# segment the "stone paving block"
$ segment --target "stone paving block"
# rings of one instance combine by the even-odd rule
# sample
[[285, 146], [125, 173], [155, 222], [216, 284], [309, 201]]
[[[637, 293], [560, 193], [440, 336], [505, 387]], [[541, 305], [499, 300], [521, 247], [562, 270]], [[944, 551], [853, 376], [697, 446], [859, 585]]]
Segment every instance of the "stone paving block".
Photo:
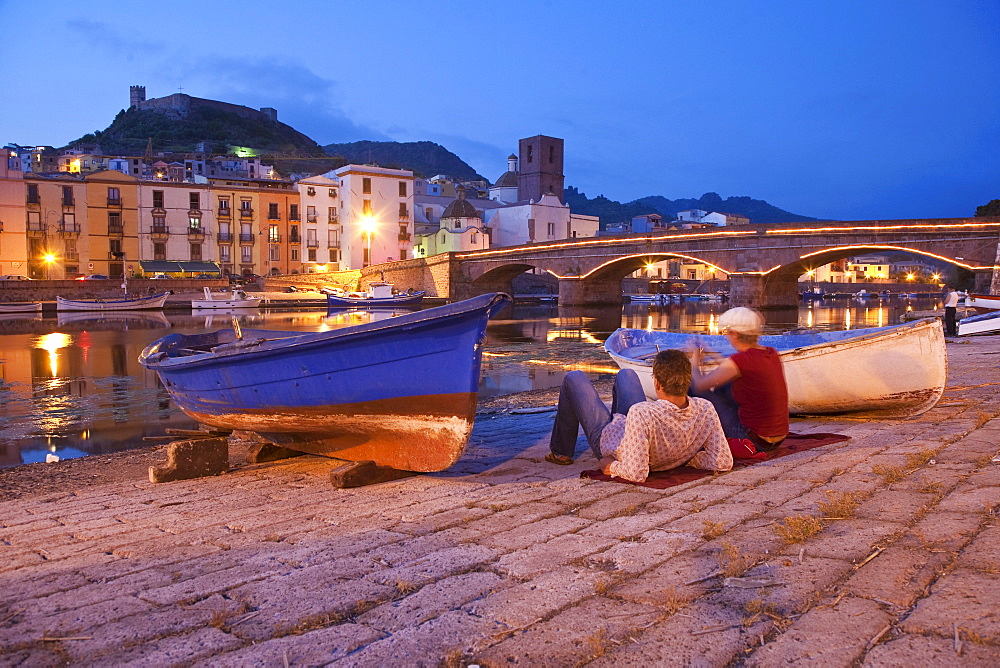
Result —
[[829, 522], [823, 530], [803, 543], [786, 545], [779, 553], [786, 555], [796, 555], [803, 546], [809, 555], [850, 561], [856, 563], [868, 556], [876, 547], [903, 531], [906, 526], [894, 522], [850, 519]]
[[357, 554], [363, 554], [382, 546], [411, 539], [410, 535], [378, 528], [373, 528], [367, 532], [345, 535], [326, 529], [295, 537], [294, 542], [288, 541], [291, 546], [302, 550], [301, 559], [307, 564], [316, 561], [327, 561]]
[[1000, 589], [997, 585], [998, 577], [995, 573], [987, 573], [961, 568], [944, 575], [933, 584], [929, 595], [919, 601], [909, 616], [900, 623], [905, 632], [916, 633], [930, 632], [946, 637], [953, 637], [953, 623], [966, 630], [991, 639], [995, 643], [1000, 636]]
[[983, 518], [977, 514], [946, 512], [935, 509], [909, 528], [910, 534], [919, 539], [924, 546], [931, 549], [938, 549], [956, 551], [960, 549], [979, 531]]
[[243, 641], [218, 629], [209, 627], [196, 630], [189, 634], [168, 637], [101, 657], [101, 661], [114, 666], [134, 666], [138, 668], [146, 668], [153, 666], [191, 665], [197, 663], [202, 659], [224, 652], [232, 650], [242, 645]]
[[408, 537], [396, 542], [383, 544], [366, 551], [365, 555], [383, 565], [390, 568], [406, 565], [434, 552], [456, 546], [457, 542], [445, 532], [435, 532], [437, 533], [414, 537]]
[[[972, 472], [968, 479], [969, 484], [979, 487], [992, 486], [1000, 486], [1000, 463], [993, 462], [984, 468], [980, 468]], [[1000, 447], [1000, 439], [998, 439], [998, 447]]]
[[943, 498], [937, 506], [938, 510], [958, 512], [982, 513], [1000, 504], [1000, 486], [975, 487], [965, 484], [960, 486]]
[[655, 624], [663, 616], [656, 608], [632, 602], [618, 601], [603, 597], [594, 597], [564, 611], [550, 619], [513, 634], [502, 642], [474, 654], [474, 659], [488, 665], [537, 665], [541, 657], [546, 665], [558, 666], [577, 665], [600, 656], [635, 631]]
[[651, 529], [662, 527], [676, 517], [687, 515], [686, 511], [679, 510], [675, 512], [662, 511], [651, 513], [643, 513], [627, 516], [610, 518], [606, 520], [591, 523], [578, 531], [582, 535], [624, 540], [633, 538]]
[[622, 666], [726, 666], [745, 654], [745, 650], [756, 644], [760, 636], [769, 630], [771, 623], [764, 622], [744, 627], [742, 612], [723, 606], [698, 600], [680, 613], [638, 632], [630, 633], [620, 645], [609, 647], [604, 654], [586, 666], [597, 668], [616, 668]]
[[228, 628], [234, 635], [257, 643], [290, 633], [306, 631], [318, 626], [330, 626], [350, 616], [379, 605], [398, 595], [398, 589], [363, 579], [326, 581], [290, 585], [281, 577], [271, 577], [230, 590], [226, 594], [230, 599], [246, 605], [254, 614], [246, 620], [231, 623]]
[[612, 540], [575, 534], [568, 534], [553, 539], [544, 544], [536, 545], [501, 556], [494, 566], [494, 570], [516, 577], [532, 577], [555, 567], [565, 565], [606, 548], [616, 542]]
[[995, 455], [998, 449], [996, 441], [978, 441], [970, 439], [964, 439], [946, 446], [935, 458], [940, 463], [974, 464], [983, 459]]
[[366, 578], [379, 583], [402, 587], [422, 586], [432, 581], [469, 570], [491, 561], [496, 557], [497, 552], [484, 546], [470, 544], [448, 548], [431, 553], [423, 557], [400, 566], [383, 570], [370, 574]]
[[[740, 490], [729, 485], [711, 484], [704, 479], [665, 497], [651, 501], [645, 510], [649, 512], [660, 509], [679, 509], [692, 512], [705, 508], [717, 502], [735, 495]], [[668, 488], [665, 492], [675, 488]], [[722, 475], [718, 479], [726, 476]]]
[[382, 632], [391, 634], [406, 628], [415, 627], [450, 610], [456, 609], [465, 604], [486, 594], [498, 591], [510, 586], [511, 582], [506, 582], [494, 573], [473, 572], [444, 578], [427, 585], [418, 591], [399, 600], [385, 603], [358, 616], [355, 621]]
[[[602, 572], [579, 566], [565, 566], [548, 571], [530, 580], [496, 591], [462, 606], [473, 615], [494, 621], [503, 628], [518, 629], [544, 618], [565, 607], [579, 602], [595, 595], [598, 583], [606, 581], [606, 575]], [[504, 579], [505, 584], [511, 581]]]
[[811, 610], [796, 621], [773, 641], [758, 649], [745, 661], [747, 666], [767, 666], [797, 664], [806, 664], [818, 666], [849, 666], [863, 656], [868, 642], [872, 639], [893, 620], [890, 615], [881, 610], [877, 603], [863, 599], [847, 597], [837, 603], [834, 607]]
[[625, 541], [614, 544], [607, 550], [590, 555], [586, 561], [599, 567], [605, 565], [613, 567], [615, 572], [634, 574], [642, 573], [701, 543], [700, 536], [657, 529], [643, 533], [637, 541]]
[[248, 666], [284, 666], [286, 661], [289, 666], [321, 666], [343, 658], [358, 648], [382, 638], [383, 634], [374, 629], [358, 624], [345, 623], [301, 634], [278, 638], [225, 653], [217, 654], [203, 662], [205, 666], [216, 668], [244, 668]]
[[424, 535], [455, 526], [468, 523], [492, 514], [491, 510], [476, 507], [468, 508], [463, 506], [452, 510], [436, 513], [427, 517], [420, 517], [402, 521], [393, 527], [398, 531], [413, 535]]
[[567, 514], [565, 506], [545, 501], [528, 503], [522, 506], [500, 511], [473, 521], [464, 526], [481, 535], [494, 534], [513, 529], [543, 518], [562, 516]]
[[[47, 560], [39, 552], [32, 550], [23, 550], [15, 553], [5, 552], [3, 556], [3, 560], [0, 564], [0, 573], [19, 570], [45, 562]], [[4, 594], [0, 591], [0, 601], [4, 600]]]
[[920, 546], [916, 539], [903, 539], [891, 545], [851, 576], [841, 589], [856, 596], [890, 602], [896, 606], [898, 612], [908, 609], [925, 590], [948, 566], [953, 558], [951, 554], [931, 551]]
[[789, 615], [801, 613], [830, 594], [830, 590], [851, 573], [853, 569], [852, 565], [842, 560], [804, 556], [800, 563], [798, 557], [773, 557], [767, 561], [748, 570], [743, 577], [756, 580], [772, 581], [781, 585], [759, 589], [761, 599], [775, 606], [776, 612], [781, 615]]
[[0, 649], [20, 643], [36, 641], [48, 636], [86, 635], [87, 630], [99, 627], [123, 618], [142, 613], [147, 613], [153, 610], [153, 606], [133, 596], [115, 596], [110, 591], [108, 599], [102, 602], [49, 615], [32, 617], [17, 615], [0, 628]]
[[550, 518], [541, 519], [518, 528], [492, 535], [484, 535], [476, 540], [477, 544], [489, 547], [501, 552], [510, 552], [548, 541], [554, 537], [568, 533], [574, 533], [582, 529], [593, 525], [592, 521], [573, 516], [562, 516]]
[[777, 520], [769, 518], [757, 518], [749, 521], [742, 525], [729, 529], [725, 534], [706, 543], [701, 549], [718, 551], [725, 545], [731, 546], [740, 553], [757, 557], [761, 557], [771, 554], [778, 554], [784, 544], [780, 538], [772, 529]]
[[235, 567], [183, 580], [174, 584], [145, 591], [140, 594], [142, 599], [158, 605], [165, 605], [203, 598], [212, 594], [238, 587], [246, 583], [263, 579], [279, 574], [275, 571], [266, 572], [250, 571], [240, 566]]
[[374, 666], [392, 666], [399, 665], [417, 668], [436, 668], [441, 665], [445, 665], [459, 657], [473, 654], [475, 644], [490, 642], [494, 635], [507, 630], [486, 619], [473, 616], [463, 611], [451, 611], [413, 628], [405, 629], [388, 637], [371, 643], [337, 662], [336, 666], [366, 668]]
[[58, 592], [42, 597], [34, 597], [31, 601], [30, 611], [32, 616], [45, 616], [64, 611], [106, 601], [109, 593], [113, 591], [116, 595], [134, 596], [147, 589], [165, 586], [173, 583], [173, 578], [170, 572], [157, 569], [147, 569], [136, 573], [130, 574], [104, 581], [94, 582], [65, 591]]
[[962, 551], [958, 558], [956, 566], [982, 570], [993, 573], [1000, 573], [1000, 526], [992, 525], [982, 530]]
[[697, 512], [690, 512], [665, 524], [664, 528], [672, 531], [689, 533], [701, 536], [706, 533], [717, 533], [719, 525], [727, 528], [739, 525], [763, 513], [767, 507], [752, 503], [741, 503], [732, 499], [727, 499]]
[[931, 506], [933, 500], [930, 496], [918, 492], [893, 489], [877, 491], [862, 502], [857, 509], [854, 516], [860, 519], [870, 519], [877, 520], [888, 518], [907, 524]]
[[643, 603], [666, 609], [688, 604], [707, 590], [719, 584], [721, 578], [704, 579], [718, 572], [719, 564], [716, 556], [700, 549], [679, 554], [643, 573], [641, 577], [629, 578], [609, 589], [609, 595], [615, 598]]
[[892, 488], [896, 490], [907, 490], [936, 495], [949, 493], [968, 478], [969, 472], [968, 467], [961, 467], [939, 462], [934, 465], [925, 467], [909, 475], [905, 480], [893, 483]]
[[909, 634], [875, 645], [866, 655], [862, 664], [865, 668], [953, 668], [957, 666], [993, 666], [1000, 665], [1000, 647], [963, 642], [960, 655], [956, 653], [953, 638], [942, 638]]
[[[580, 509], [576, 514], [580, 517], [595, 520], [604, 520], [614, 517], [627, 516], [637, 514], [647, 503], [658, 500], [661, 496], [655, 490], [649, 491], [629, 486], [625, 491], [592, 503]], [[617, 485], [621, 483], [604, 483], [609, 485], [613, 484]]]

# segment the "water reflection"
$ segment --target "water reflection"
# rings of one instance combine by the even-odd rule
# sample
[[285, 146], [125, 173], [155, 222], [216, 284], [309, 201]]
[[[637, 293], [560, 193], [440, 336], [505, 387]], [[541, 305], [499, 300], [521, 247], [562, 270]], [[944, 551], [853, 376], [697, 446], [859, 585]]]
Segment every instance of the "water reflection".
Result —
[[[392, 309], [384, 311], [248, 311], [200, 313], [69, 313], [0, 317], [0, 467], [45, 460], [47, 453], [64, 458], [115, 451], [143, 445], [143, 436], [162, 436], [167, 428], [196, 428], [196, 424], [177, 410], [155, 374], [145, 371], [136, 361], [142, 348], [170, 331], [195, 333], [231, 327], [234, 317], [243, 329], [260, 328], [302, 331], [322, 331], [393, 317], [410, 311]], [[664, 305], [642, 304], [594, 308], [529, 305], [508, 308], [489, 323], [480, 392], [482, 398], [519, 391], [557, 387], [570, 369], [580, 369], [594, 377], [609, 377], [618, 370], [603, 352], [603, 343], [618, 326], [699, 333], [716, 333], [717, 319], [727, 306], [717, 302], [684, 302]], [[796, 310], [765, 313], [769, 333], [799, 328], [837, 329], [879, 326], [896, 323], [903, 311], [940, 308], [940, 298], [916, 300], [816, 300]]]

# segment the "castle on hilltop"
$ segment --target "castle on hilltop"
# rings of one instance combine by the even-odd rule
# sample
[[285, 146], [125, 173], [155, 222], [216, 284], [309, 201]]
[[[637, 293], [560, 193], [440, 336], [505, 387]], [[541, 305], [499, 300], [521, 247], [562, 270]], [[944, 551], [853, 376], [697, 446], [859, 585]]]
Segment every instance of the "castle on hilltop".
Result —
[[201, 108], [210, 108], [233, 113], [250, 120], [277, 122], [277, 110], [269, 107], [262, 108], [258, 111], [245, 106], [194, 97], [181, 93], [177, 93], [160, 98], [146, 99], [146, 90], [145, 86], [132, 85], [130, 89], [130, 108], [155, 111], [176, 119], [182, 119], [188, 117], [193, 110]]

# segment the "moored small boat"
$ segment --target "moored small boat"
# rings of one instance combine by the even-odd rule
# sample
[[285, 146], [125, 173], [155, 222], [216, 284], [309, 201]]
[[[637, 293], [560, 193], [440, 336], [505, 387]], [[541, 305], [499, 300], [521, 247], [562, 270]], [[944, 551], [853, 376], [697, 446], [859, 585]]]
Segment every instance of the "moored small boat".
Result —
[[[894, 326], [856, 330], [760, 336], [761, 345], [775, 347], [780, 353], [789, 393], [789, 412], [793, 414], [855, 413], [859, 416], [900, 417], [920, 414], [934, 406], [942, 394], [947, 378], [947, 360], [943, 330], [939, 319], [930, 318]], [[725, 355], [735, 352], [723, 335], [696, 335], [621, 328], [606, 341], [605, 349], [620, 367], [636, 369], [648, 397], [654, 397], [651, 362], [657, 351], [672, 348], [683, 349], [690, 344]]]
[[1000, 309], [1000, 295], [991, 295], [971, 294], [966, 295], [965, 305], [980, 310], [995, 310]]
[[272, 442], [296, 450], [356, 461], [371, 460], [382, 466], [414, 471], [441, 471], [456, 462], [463, 452], [475, 418], [483, 338], [489, 317], [511, 302], [509, 295], [498, 293], [366, 324], [312, 333], [242, 329], [242, 339], [233, 328], [199, 335], [171, 334], [149, 345], [139, 357], [142, 365], [157, 372], [175, 403], [190, 417], [213, 427], [254, 432]]
[[42, 306], [40, 302], [8, 302], [4, 303], [0, 303], [0, 314], [19, 313], [36, 313], [42, 311]]
[[229, 296], [214, 295], [209, 287], [203, 288], [204, 299], [200, 300], [192, 300], [191, 305], [193, 309], [227, 309], [258, 308], [261, 301], [260, 297], [251, 296], [239, 288], [233, 289]]
[[990, 311], [962, 319], [958, 323], [958, 336], [964, 336], [976, 334], [988, 334], [1000, 332], [1000, 310], [990, 310]]
[[425, 294], [425, 291], [408, 291], [404, 293], [394, 293], [392, 284], [383, 282], [372, 282], [365, 293], [344, 295], [327, 293], [327, 307], [341, 308], [411, 306], [419, 306]]
[[57, 311], [109, 311], [130, 310], [161, 309], [170, 293], [165, 292], [158, 295], [118, 299], [72, 300], [57, 296]]

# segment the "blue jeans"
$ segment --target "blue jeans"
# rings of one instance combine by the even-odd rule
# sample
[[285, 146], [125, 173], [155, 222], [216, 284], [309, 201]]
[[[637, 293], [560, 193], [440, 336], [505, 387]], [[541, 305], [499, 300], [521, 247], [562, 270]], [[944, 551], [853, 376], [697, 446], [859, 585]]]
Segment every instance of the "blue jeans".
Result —
[[627, 414], [630, 406], [647, 400], [635, 370], [623, 369], [616, 375], [613, 391], [612, 407], [610, 412], [583, 371], [570, 371], [564, 379], [560, 391], [557, 411], [550, 442], [550, 448], [553, 453], [570, 458], [574, 456], [579, 430], [582, 427], [588, 442], [596, 457], [601, 458], [600, 442], [602, 430], [611, 422], [613, 413]]
[[738, 414], [738, 405], [733, 398], [731, 382], [724, 385], [700, 392], [692, 385], [688, 392], [690, 396], [702, 398], [711, 402], [719, 417], [726, 438], [748, 438], [750, 431], [741, 421]]

